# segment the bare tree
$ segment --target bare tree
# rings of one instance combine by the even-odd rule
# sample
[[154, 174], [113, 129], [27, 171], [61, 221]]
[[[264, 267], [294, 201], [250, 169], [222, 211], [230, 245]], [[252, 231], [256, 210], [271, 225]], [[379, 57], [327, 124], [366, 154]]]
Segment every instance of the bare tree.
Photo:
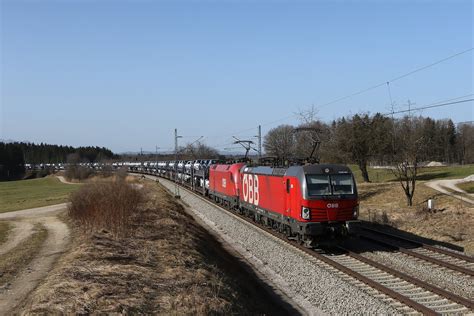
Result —
[[291, 158], [293, 155], [293, 150], [295, 146], [295, 142], [294, 127], [290, 125], [281, 125], [277, 127], [270, 130], [264, 138], [264, 147], [266, 152], [270, 155], [277, 157], [278, 159], [285, 160]]
[[419, 166], [419, 157], [424, 148], [423, 137], [420, 133], [420, 129], [416, 127], [416, 124], [414, 119], [410, 117], [406, 117], [397, 123], [396, 136], [398, 139], [398, 144], [402, 144], [401, 145], [395, 157], [394, 157], [396, 164], [392, 170], [392, 172], [403, 188], [407, 201], [408, 206], [413, 206], [413, 198], [415, 193], [416, 183]]
[[296, 143], [295, 146], [295, 152], [297, 157], [302, 158], [311, 158], [317, 161], [321, 160], [320, 159], [320, 152], [322, 144], [327, 142], [329, 131], [327, 125], [320, 121], [313, 121], [313, 122], [302, 124], [295, 128], [296, 133], [295, 138]]
[[187, 145], [182, 149], [182, 153], [186, 156], [190, 157], [191, 159], [208, 158], [212, 159], [214, 158], [218, 158], [219, 154], [217, 150], [200, 142], [197, 142], [193, 144], [192, 143]]
[[302, 109], [295, 113], [302, 125], [312, 124], [314, 122], [319, 120], [317, 116], [318, 111], [314, 105], [313, 104], [310, 108], [306, 109]]
[[330, 131], [329, 126], [317, 118], [318, 109], [313, 105], [309, 108], [301, 110], [295, 113], [301, 123], [296, 128], [295, 142], [296, 140], [295, 150], [296, 156], [300, 158], [312, 158], [313, 160], [320, 161], [321, 151], [326, 149], [328, 141], [329, 143]]

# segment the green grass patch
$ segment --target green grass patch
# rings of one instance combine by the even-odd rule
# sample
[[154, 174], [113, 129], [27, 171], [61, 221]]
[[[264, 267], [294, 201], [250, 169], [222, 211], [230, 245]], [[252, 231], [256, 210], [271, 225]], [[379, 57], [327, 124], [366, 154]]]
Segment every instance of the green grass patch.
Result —
[[10, 251], [0, 257], [0, 273], [0, 286], [1, 286], [12, 280], [20, 271], [30, 263], [40, 250], [42, 245], [47, 238], [48, 232], [42, 224], [36, 224], [32, 235]]
[[[378, 169], [368, 168], [369, 178], [370, 182], [384, 182], [393, 181], [396, 179], [395, 178], [390, 170], [384, 169]], [[358, 166], [356, 165], [348, 165], [352, 171], [356, 179], [357, 184], [358, 183], [362, 183], [363, 181], [362, 174]]]
[[459, 179], [464, 178], [470, 175], [474, 174], [474, 163], [469, 165], [458, 166], [436, 167], [431, 167], [423, 168], [419, 174], [418, 179], [421, 180], [445, 179]]
[[0, 245], [6, 242], [10, 229], [11, 231], [12, 226], [9, 222], [0, 221]]
[[66, 202], [71, 192], [75, 191], [81, 187], [81, 185], [73, 185], [61, 183], [56, 177], [47, 177], [45, 178], [15, 181], [0, 182], [0, 213], [50, 205]]
[[459, 188], [467, 192], [468, 193], [474, 193], [474, 181], [468, 181], [470, 182], [466, 182], [458, 184], [457, 185]]
[[[469, 165], [459, 166], [433, 167], [427, 167], [419, 169], [417, 179], [419, 180], [448, 179], [457, 179], [464, 178], [470, 175], [474, 174], [474, 164]], [[374, 183], [383, 182], [397, 181], [393, 174], [390, 170], [386, 169], [375, 169], [368, 167], [369, 179]], [[349, 165], [349, 166], [353, 172], [357, 182], [359, 183], [363, 182], [361, 172], [357, 165]]]

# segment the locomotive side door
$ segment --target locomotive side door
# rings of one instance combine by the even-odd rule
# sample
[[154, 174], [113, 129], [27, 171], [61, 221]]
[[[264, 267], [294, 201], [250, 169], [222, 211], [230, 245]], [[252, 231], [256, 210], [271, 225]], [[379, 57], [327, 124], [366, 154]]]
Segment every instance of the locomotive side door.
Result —
[[286, 199], [285, 216], [290, 216], [291, 214], [291, 207], [292, 209], [291, 200], [291, 191], [292, 187], [291, 180], [289, 177], [284, 177], [284, 183], [286, 195]]

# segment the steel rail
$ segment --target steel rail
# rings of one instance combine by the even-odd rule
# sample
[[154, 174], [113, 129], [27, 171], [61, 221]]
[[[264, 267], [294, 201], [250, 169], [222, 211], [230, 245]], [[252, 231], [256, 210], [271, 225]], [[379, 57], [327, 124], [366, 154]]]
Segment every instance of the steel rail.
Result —
[[386, 266], [375, 261], [367, 258], [351, 251], [343, 247], [338, 247], [347, 252], [349, 256], [381, 270], [395, 276], [408, 282], [416, 285], [429, 291], [449, 299], [450, 300], [465, 306], [474, 311], [474, 302], [470, 300], [457, 295], [423, 281], [399, 271]]
[[389, 243], [369, 236], [363, 235], [359, 235], [358, 237], [368, 240], [371, 242], [379, 244], [387, 248], [390, 248], [413, 257], [429, 262], [446, 268], [472, 276], [474, 276], [474, 271], [442, 260], [422, 254], [416, 252], [403, 247], [397, 246]]
[[[288, 239], [283, 235], [270, 228], [258, 224], [248, 217], [234, 212], [219, 205], [190, 189], [185, 186], [182, 186], [184, 190], [203, 201], [212, 206], [222, 210], [266, 232], [272, 236], [323, 262], [377, 290], [382, 293], [426, 315], [439, 315], [441, 314], [432, 309], [373, 280], [335, 261], [324, 255], [318, 253], [313, 250]], [[355, 259], [387, 273], [404, 280], [417, 286], [474, 310], [474, 302], [429, 284], [428, 283], [381, 264], [377, 262], [362, 256], [342, 247], [337, 247], [345, 252], [351, 257]], [[156, 177], [154, 174], [148, 174]], [[167, 181], [173, 182], [171, 179]]]
[[384, 235], [410, 243], [414, 244], [434, 252], [436, 252], [462, 260], [472, 263], [474, 263], [474, 258], [455, 252], [436, 247], [417, 241], [400, 236], [390, 233], [381, 231], [376, 229], [365, 227], [360, 227], [365, 230], [383, 235]]
[[323, 262], [336, 269], [350, 276], [388, 296], [395, 300], [400, 302], [413, 309], [426, 315], [440, 315], [437, 312], [415, 301], [410, 298], [395, 291], [349, 268], [327, 257], [297, 243], [289, 240], [284, 236], [265, 226], [259, 225], [249, 218], [240, 214], [235, 213], [211, 201], [191, 190], [185, 187], [182, 188], [187, 191], [187, 192], [197, 197], [208, 204], [214, 207], [222, 210], [248, 223], [254, 227], [256, 227], [266, 232], [272, 236]]
[[388, 296], [404, 304], [425, 315], [440, 315], [439, 313], [415, 301], [410, 298], [399, 293], [343, 265], [333, 260], [328, 257], [318, 253], [313, 250], [288, 239], [284, 236], [269, 228], [258, 224], [248, 217], [235, 213], [230, 210], [225, 208], [186, 188], [182, 188], [212, 206], [231, 214], [243, 220], [253, 226], [266, 232], [276, 238], [319, 260], [340, 271], [354, 278]]

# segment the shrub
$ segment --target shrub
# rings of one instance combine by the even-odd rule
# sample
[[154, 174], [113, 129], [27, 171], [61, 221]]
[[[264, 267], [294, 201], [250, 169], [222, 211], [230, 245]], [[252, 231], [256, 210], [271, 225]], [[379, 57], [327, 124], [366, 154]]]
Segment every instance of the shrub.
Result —
[[144, 195], [139, 188], [134, 187], [122, 179], [117, 179], [113, 181], [99, 182], [85, 185], [71, 195], [68, 209], [70, 217], [74, 220], [86, 231], [92, 232], [104, 229], [110, 231], [117, 237], [121, 237], [129, 235], [132, 215], [136, 213], [142, 202], [144, 202]]
[[72, 165], [67, 167], [65, 173], [65, 177], [69, 180], [75, 179], [79, 180], [83, 180], [86, 179], [91, 176], [94, 172], [92, 169], [83, 166], [73, 165]]

